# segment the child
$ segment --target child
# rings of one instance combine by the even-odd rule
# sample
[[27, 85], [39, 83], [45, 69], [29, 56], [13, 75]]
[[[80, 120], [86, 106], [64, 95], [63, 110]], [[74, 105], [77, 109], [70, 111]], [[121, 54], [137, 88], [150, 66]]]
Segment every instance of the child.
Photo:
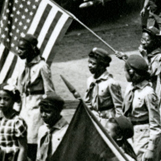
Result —
[[67, 129], [68, 125], [68, 124], [66, 121], [60, 114], [63, 108], [64, 102], [60, 97], [53, 92], [50, 92], [44, 97], [43, 98], [40, 103], [39, 102], [41, 116], [45, 124], [43, 125], [39, 128], [38, 139], [38, 146], [37, 157], [37, 161], [45, 161], [49, 159], [50, 161], [50, 158], [57, 148], [63, 137]]
[[22, 73], [21, 72], [18, 78], [17, 85], [22, 97], [22, 108], [20, 114], [20, 115], [25, 121], [28, 127], [27, 135], [28, 147], [28, 157], [33, 161], [35, 161], [36, 157], [37, 145], [37, 136], [39, 127], [43, 124], [43, 122], [40, 115], [40, 110], [38, 104], [40, 102], [42, 95], [43, 95], [50, 91], [54, 91], [54, 87], [51, 78], [51, 74], [48, 66], [44, 59], [40, 56], [40, 51], [37, 46], [38, 42], [37, 38], [33, 35], [29, 34], [26, 34], [26, 36], [19, 39], [18, 48], [18, 54], [20, 58], [26, 61], [26, 65]]
[[151, 85], [148, 81], [149, 77], [148, 70], [148, 66], [146, 62], [141, 56], [137, 55], [130, 55], [125, 64], [125, 66], [126, 78], [128, 82], [131, 82], [127, 87], [124, 100], [123, 109], [124, 115], [128, 117], [131, 121], [134, 126], [133, 146], [137, 156], [137, 160], [140, 161], [148, 160], [158, 161], [159, 159], [159, 154], [158, 150], [160, 145], [159, 140], [161, 132], [160, 121], [158, 98]]
[[111, 58], [109, 54], [103, 49], [94, 47], [92, 50], [89, 54], [89, 58], [88, 63], [89, 70], [92, 74], [92, 76], [88, 78], [87, 83], [87, 90], [85, 96], [85, 102], [88, 108], [90, 108], [95, 115], [104, 126], [104, 120], [105, 120], [111, 117], [118, 116], [122, 114], [122, 100], [123, 102], [121, 91], [121, 87], [118, 82], [113, 79], [112, 75], [108, 72], [106, 68], [110, 66]]
[[128, 143], [127, 139], [131, 138], [133, 135], [133, 126], [129, 119], [128, 119], [124, 116], [120, 116], [118, 117], [110, 118], [105, 125], [105, 128], [111, 137], [115, 140], [118, 145], [123, 151], [129, 160], [129, 161], [133, 161], [136, 160], [136, 155], [133, 149], [129, 143]]
[[0, 120], [0, 151], [1, 155], [0, 158], [2, 161], [26, 161], [27, 157], [27, 127], [23, 119], [22, 119], [17, 115], [18, 113], [13, 109], [14, 105], [15, 102], [19, 102], [20, 100], [20, 98], [19, 91], [17, 90], [12, 86], [6, 83], [2, 83], [4, 84], [0, 84], [0, 109], [2, 112], [3, 116]]

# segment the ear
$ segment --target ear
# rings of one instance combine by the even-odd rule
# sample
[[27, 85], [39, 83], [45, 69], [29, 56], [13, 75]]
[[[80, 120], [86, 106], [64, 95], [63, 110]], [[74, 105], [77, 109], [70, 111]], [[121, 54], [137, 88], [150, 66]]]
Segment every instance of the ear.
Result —
[[133, 71], [135, 70], [131, 69], [128, 71], [131, 78], [133, 77], [135, 72]]

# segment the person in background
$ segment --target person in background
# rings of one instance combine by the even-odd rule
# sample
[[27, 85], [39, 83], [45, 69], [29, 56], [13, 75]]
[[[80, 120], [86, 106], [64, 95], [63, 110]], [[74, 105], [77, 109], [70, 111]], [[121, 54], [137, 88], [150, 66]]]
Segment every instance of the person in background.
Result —
[[[141, 43], [139, 47], [139, 49], [140, 53], [148, 64], [149, 66], [150, 80], [157, 95], [161, 103], [161, 43], [160, 39], [159, 30], [158, 29], [154, 27], [149, 27], [151, 28], [146, 28], [144, 29], [142, 34]], [[160, 113], [161, 111], [161, 106], [160, 108]]]
[[124, 115], [130, 119], [134, 127], [133, 145], [135, 152], [137, 156], [137, 161], [159, 161], [160, 149], [161, 128], [160, 124], [159, 101], [157, 96], [148, 80], [149, 80], [148, 66], [146, 62], [141, 56], [137, 55], [130, 55], [126, 61], [125, 66], [125, 68], [126, 78], [129, 83], [126, 89], [123, 106], [123, 111]]
[[[148, 71], [150, 75], [149, 80], [151, 82], [153, 89], [154, 87], [155, 92], [157, 95], [160, 103], [159, 104], [161, 105], [161, 36], [158, 29], [154, 27], [150, 27], [148, 28], [144, 28], [143, 31], [141, 39], [141, 42], [139, 47], [139, 51], [141, 55], [147, 63], [149, 67]], [[127, 55], [121, 52], [117, 52], [116, 55], [119, 55], [118, 58], [123, 59], [126, 61], [128, 57]], [[160, 107], [160, 113], [161, 111], [161, 106]]]
[[92, 111], [99, 120], [103, 125], [105, 120], [111, 117], [118, 116], [122, 114], [122, 102], [123, 100], [121, 92], [121, 86], [114, 80], [112, 75], [108, 72], [106, 68], [110, 66], [111, 58], [108, 53], [103, 49], [94, 47], [92, 50], [89, 54], [88, 64], [89, 70], [92, 74], [92, 76], [88, 78], [87, 83], [87, 90], [85, 94], [84, 100], [88, 108], [92, 110]]
[[53, 83], [52, 82], [51, 78], [51, 74], [48, 66], [44, 59], [40, 56], [40, 51], [37, 47], [38, 42], [35, 36], [34, 36], [30, 34], [26, 34], [26, 36], [19, 39], [18, 48], [18, 56], [22, 59], [26, 60], [26, 62], [24, 70], [20, 74], [17, 81], [17, 86], [20, 91], [22, 98], [22, 107], [20, 112], [20, 116], [24, 119], [27, 124], [28, 128], [28, 134], [27, 138], [28, 144], [28, 154], [29, 158], [33, 161], [36, 159], [37, 141], [37, 135], [39, 127], [41, 126], [43, 122], [41, 118], [39, 106], [38, 105], [40, 101], [42, 96], [48, 92], [53, 91], [54, 91]]
[[53, 154], [57, 148], [63, 137], [68, 127], [68, 124], [66, 120], [60, 114], [63, 108], [64, 102], [62, 98], [56, 94], [52, 92], [44, 96], [43, 97], [39, 104], [40, 108], [41, 116], [45, 124], [43, 125], [39, 128], [38, 137], [38, 146], [37, 157], [36, 161], [45, 161], [50, 160], [50, 158]]
[[161, 33], [161, 5], [160, 0], [145, 0], [144, 3], [143, 7], [140, 13], [142, 20], [142, 26], [143, 30], [144, 28], [155, 27], [159, 29]]
[[14, 105], [16, 102], [20, 102], [20, 94], [18, 90], [13, 86], [6, 83], [2, 83], [1, 85], [0, 83], [0, 109], [2, 112], [3, 116], [4, 117], [0, 118], [0, 160], [3, 161], [27, 161], [27, 127], [25, 122], [18, 114], [18, 112], [13, 109]]
[[[133, 126], [129, 119], [128, 119], [124, 116], [121, 116], [112, 118], [108, 119], [105, 125], [105, 128], [110, 136], [115, 140], [118, 145], [123, 151], [125, 154], [125, 156], [130, 160], [128, 161], [132, 161], [136, 160], [136, 155], [132, 147], [129, 143], [127, 139], [132, 138], [133, 134], [134, 134], [133, 127]], [[116, 160], [118, 160], [117, 157]]]

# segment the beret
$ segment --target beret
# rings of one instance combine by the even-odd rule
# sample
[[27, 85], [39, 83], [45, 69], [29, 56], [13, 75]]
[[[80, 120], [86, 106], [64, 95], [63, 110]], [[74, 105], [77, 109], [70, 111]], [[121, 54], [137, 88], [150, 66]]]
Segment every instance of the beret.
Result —
[[25, 37], [20, 37], [20, 40], [25, 41], [30, 44], [34, 46], [37, 46], [38, 42], [37, 38], [33, 35], [29, 34], [26, 34]]
[[132, 137], [134, 133], [133, 128], [133, 126], [130, 120], [126, 117], [122, 115], [123, 116], [116, 117], [114, 118], [115, 120], [119, 126], [122, 132], [125, 139], [131, 138]]
[[64, 104], [64, 100], [54, 92], [48, 92], [45, 96], [44, 94], [39, 104], [41, 108], [47, 111], [52, 109], [60, 111], [62, 110]]
[[160, 36], [161, 36], [159, 33], [161, 32], [155, 27], [151, 26], [149, 28], [145, 28], [144, 27], [143, 32], [145, 32], [155, 37]]
[[130, 55], [126, 61], [125, 65], [127, 66], [125, 67], [130, 67], [131, 68], [137, 73], [140, 75], [144, 74], [148, 74], [148, 65], [144, 59], [139, 55]]
[[93, 57], [104, 63], [106, 66], [109, 66], [109, 62], [110, 63], [112, 59], [110, 55], [109, 55], [107, 51], [101, 48], [94, 47], [90, 53], [89, 52], [89, 57]]

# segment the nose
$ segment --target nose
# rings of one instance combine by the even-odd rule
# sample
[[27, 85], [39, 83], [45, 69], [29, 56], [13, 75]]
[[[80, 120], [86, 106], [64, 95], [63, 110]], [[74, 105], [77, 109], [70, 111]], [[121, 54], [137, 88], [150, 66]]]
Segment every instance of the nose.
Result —
[[0, 99], [0, 104], [4, 104], [4, 99]]
[[143, 39], [141, 39], [141, 44], [146, 44], [146, 41]]

